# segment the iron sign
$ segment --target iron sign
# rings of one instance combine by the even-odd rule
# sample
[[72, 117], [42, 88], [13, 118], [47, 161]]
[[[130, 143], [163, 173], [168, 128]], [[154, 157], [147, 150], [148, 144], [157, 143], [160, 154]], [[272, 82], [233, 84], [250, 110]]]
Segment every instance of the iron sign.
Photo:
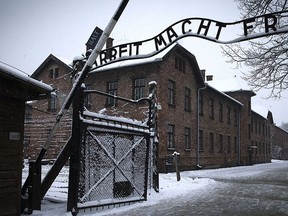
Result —
[[[244, 41], [261, 37], [288, 32], [288, 27], [279, 25], [281, 24], [278, 22], [280, 18], [287, 19], [288, 11], [277, 12], [263, 15], [234, 22], [227, 23], [205, 18], [189, 18], [181, 20], [173, 24], [156, 36], [146, 40], [118, 45], [105, 50], [102, 50], [96, 61], [96, 67], [100, 67], [112, 63], [119, 61], [152, 57], [165, 49], [175, 42], [185, 37], [189, 37], [190, 36], [202, 38], [207, 40], [223, 44], [226, 44]], [[239, 36], [235, 39], [225, 38], [225, 33], [231, 35], [231, 30], [233, 31], [237, 30]], [[256, 23], [262, 23], [261, 30], [262, 32], [256, 34], [254, 30]], [[151, 48], [149, 52], [145, 54], [140, 54], [142, 50], [146, 50], [147, 46]], [[108, 57], [108, 53], [110, 53]]]

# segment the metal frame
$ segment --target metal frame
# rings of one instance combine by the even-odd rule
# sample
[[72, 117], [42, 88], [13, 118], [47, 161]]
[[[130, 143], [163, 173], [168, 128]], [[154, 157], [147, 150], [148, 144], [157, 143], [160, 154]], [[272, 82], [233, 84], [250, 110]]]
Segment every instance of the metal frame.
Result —
[[[140, 201], [147, 200], [147, 192], [149, 185], [153, 187], [157, 193], [159, 190], [159, 177], [157, 168], [158, 148], [157, 118], [156, 89], [156, 83], [152, 82], [149, 89], [150, 93], [148, 97], [137, 100], [132, 100], [112, 95], [95, 90], [85, 90], [78, 95], [77, 104], [74, 108], [73, 115], [72, 137], [73, 143], [70, 161], [69, 184], [67, 208], [67, 211], [78, 212], [78, 209], [97, 208], [95, 209], [128, 204]], [[146, 170], [144, 179], [145, 183], [144, 191], [137, 191], [137, 186], [130, 182], [131, 186], [135, 189], [139, 196], [138, 198], [132, 198], [113, 200], [109, 203], [101, 203], [97, 204], [93, 203], [85, 205], [79, 204], [79, 201], [84, 201], [88, 195], [86, 194], [80, 198], [79, 193], [79, 181], [81, 173], [81, 152], [88, 134], [100, 147], [106, 155], [108, 159], [112, 161], [113, 166], [100, 180], [99, 184], [112, 172], [116, 169], [129, 181], [124, 171], [119, 168], [119, 164], [125, 159], [125, 155], [130, 154], [137, 146], [141, 142], [138, 140], [129, 150], [118, 162], [105, 148], [93, 133], [95, 132], [103, 132], [113, 134], [119, 134], [135, 136], [142, 136], [141, 140], [145, 139], [146, 147], [146, 155], [145, 164]], [[149, 106], [149, 113], [147, 125], [142, 125], [130, 123], [113, 118], [106, 117], [102, 115], [83, 110], [85, 94], [89, 94], [94, 93], [136, 104], [142, 101], [148, 102]], [[90, 191], [91, 192], [98, 185], [94, 184]], [[81, 103], [78, 102], [80, 98]]]

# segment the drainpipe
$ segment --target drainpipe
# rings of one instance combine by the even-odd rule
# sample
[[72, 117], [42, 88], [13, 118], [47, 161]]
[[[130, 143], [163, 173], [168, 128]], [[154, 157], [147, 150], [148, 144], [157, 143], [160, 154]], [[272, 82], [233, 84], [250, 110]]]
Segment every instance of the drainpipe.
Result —
[[200, 168], [201, 168], [200, 161], [200, 139], [199, 135], [200, 123], [200, 91], [206, 89], [207, 86], [205, 84], [205, 86], [198, 89], [197, 98], [197, 149], [196, 153], [197, 157], [197, 167]]

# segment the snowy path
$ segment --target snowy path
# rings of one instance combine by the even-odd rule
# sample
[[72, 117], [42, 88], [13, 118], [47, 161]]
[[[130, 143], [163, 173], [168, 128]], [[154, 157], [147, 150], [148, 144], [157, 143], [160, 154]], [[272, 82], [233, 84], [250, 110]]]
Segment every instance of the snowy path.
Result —
[[[77, 215], [84, 215], [88, 216], [97, 215], [177, 215], [251, 215], [288, 215], [288, 161], [274, 161], [272, 163], [230, 168], [207, 170], [190, 171], [181, 173], [181, 181], [177, 182], [175, 173], [164, 174], [160, 174], [160, 193], [151, 192], [147, 202], [138, 203], [133, 205], [107, 210], [100, 212], [81, 212]], [[33, 215], [45, 216], [48, 215], [72, 215], [66, 212], [66, 203], [56, 204], [43, 200], [42, 211], [34, 211]], [[53, 185], [46, 196], [53, 197], [59, 197], [66, 198], [62, 195], [67, 193], [67, 188], [63, 187], [67, 182], [67, 172], [65, 169], [61, 172], [64, 173]]]

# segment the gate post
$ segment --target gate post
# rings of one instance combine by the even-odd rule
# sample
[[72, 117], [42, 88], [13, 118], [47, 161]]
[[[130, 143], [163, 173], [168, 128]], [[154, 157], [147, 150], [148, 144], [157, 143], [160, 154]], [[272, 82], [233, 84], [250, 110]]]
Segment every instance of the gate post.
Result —
[[70, 160], [69, 177], [68, 194], [67, 207], [67, 211], [72, 211], [76, 215], [78, 211], [77, 207], [78, 199], [79, 178], [80, 166], [81, 134], [81, 126], [80, 115], [83, 111], [84, 96], [84, 91], [85, 87], [81, 87], [77, 93], [73, 101], [73, 109], [72, 128], [71, 143], [72, 141], [71, 152]]
[[149, 122], [148, 122], [150, 130], [150, 143], [152, 155], [150, 155], [150, 166], [147, 166], [151, 168], [152, 176], [152, 185], [155, 191], [159, 193], [159, 183], [158, 162], [158, 151], [159, 139], [158, 135], [157, 114], [157, 99], [156, 95], [157, 89], [157, 82], [153, 81], [149, 83]]

